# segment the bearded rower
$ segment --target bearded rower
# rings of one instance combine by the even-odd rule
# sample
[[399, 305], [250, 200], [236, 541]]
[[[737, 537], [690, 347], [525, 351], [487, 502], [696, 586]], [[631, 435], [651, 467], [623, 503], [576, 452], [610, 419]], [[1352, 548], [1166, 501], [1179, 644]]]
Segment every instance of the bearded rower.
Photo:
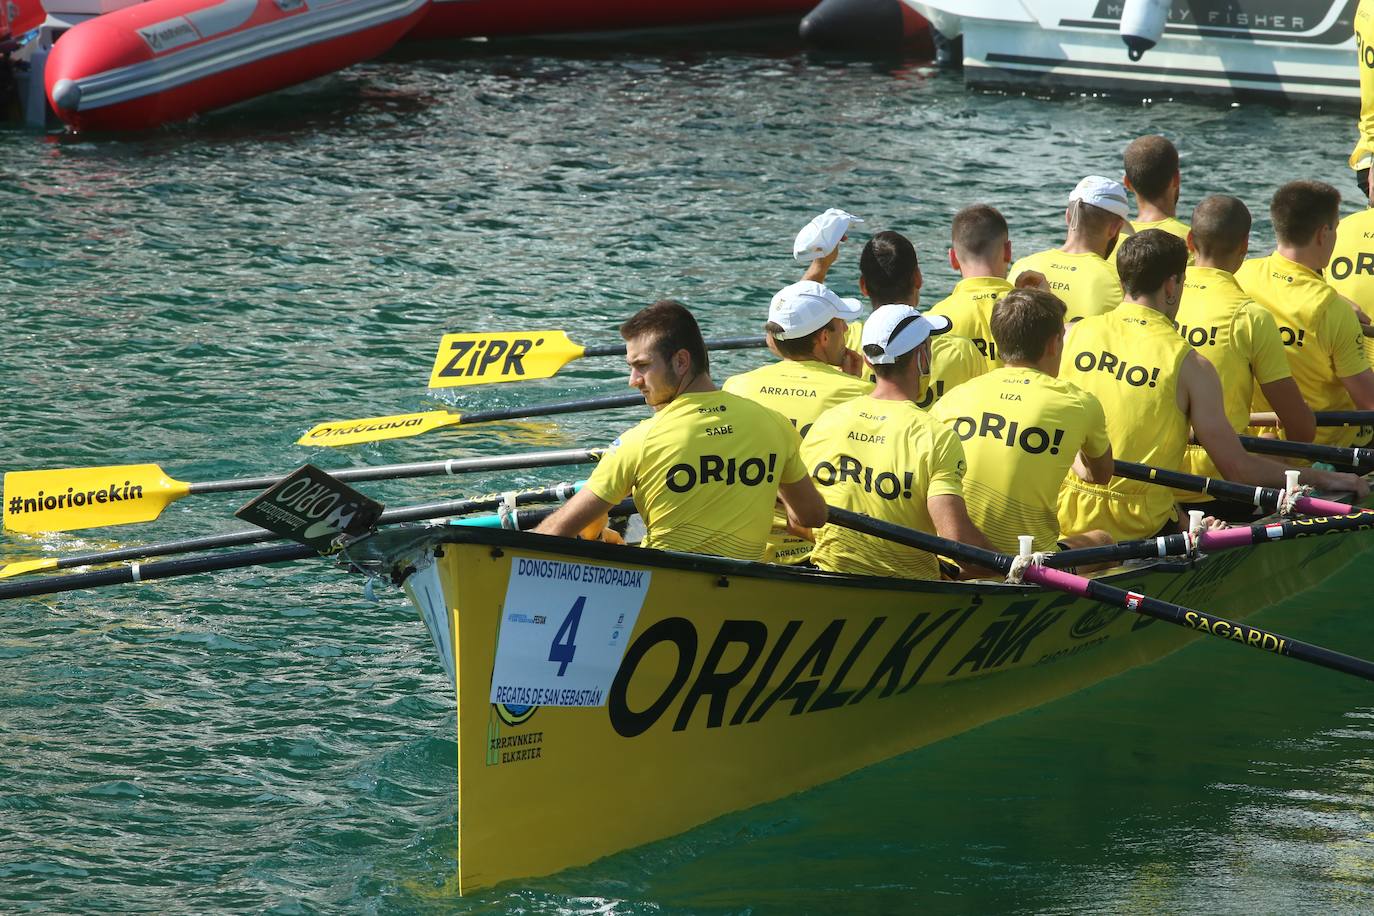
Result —
[[[1172, 142], [1160, 135], [1148, 135], [1136, 139], [1128, 145], [1123, 155], [1124, 185], [1136, 198], [1137, 212], [1136, 218], [1130, 221], [1132, 232], [1153, 228], [1161, 229], [1186, 240], [1190, 227], [1176, 217], [1181, 188], [1181, 176], [1178, 151]], [[1115, 254], [1128, 235], [1122, 234], [1109, 260], [1115, 265]]]
[[538, 533], [572, 537], [631, 493], [648, 530], [642, 546], [760, 561], [765, 556], [776, 498], [781, 499], [793, 525], [812, 528], [825, 522], [826, 508], [799, 458], [800, 435], [782, 415], [748, 399], [718, 390], [710, 378], [708, 356], [697, 322], [683, 304], [663, 300], [641, 311], [620, 326], [630, 370], [629, 384], [639, 390], [656, 413], [619, 437], [600, 461], [583, 489], [535, 529]]

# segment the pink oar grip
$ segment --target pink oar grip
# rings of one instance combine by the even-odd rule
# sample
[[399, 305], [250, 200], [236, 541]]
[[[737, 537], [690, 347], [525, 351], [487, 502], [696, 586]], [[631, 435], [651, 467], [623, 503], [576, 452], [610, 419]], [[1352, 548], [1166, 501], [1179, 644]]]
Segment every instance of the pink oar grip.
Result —
[[1226, 549], [1253, 544], [1250, 526], [1241, 526], [1232, 528], [1213, 531], [1211, 530], [1202, 532], [1199, 538], [1199, 546], [1203, 549]]
[[1089, 583], [1087, 579], [1064, 571], [1042, 566], [1030, 566], [1025, 570], [1024, 577], [1026, 581], [1058, 589], [1082, 597], [1086, 597]]
[[1322, 516], [1327, 515], [1347, 515], [1357, 512], [1367, 511], [1344, 504], [1313, 497], [1300, 497], [1294, 501], [1294, 509], [1306, 515]]

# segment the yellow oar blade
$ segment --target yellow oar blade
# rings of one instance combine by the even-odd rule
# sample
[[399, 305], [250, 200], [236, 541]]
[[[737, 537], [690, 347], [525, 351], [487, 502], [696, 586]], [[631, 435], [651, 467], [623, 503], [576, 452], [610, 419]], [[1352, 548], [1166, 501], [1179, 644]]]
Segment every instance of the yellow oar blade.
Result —
[[564, 331], [472, 333], [448, 334], [441, 339], [429, 382], [431, 388], [515, 382], [552, 377], [568, 362], [582, 356], [585, 348], [571, 341]]
[[188, 495], [190, 485], [170, 478], [156, 464], [134, 465], [10, 472], [4, 475], [3, 525], [6, 530], [27, 533], [51, 532], [143, 522], [156, 519], [169, 503]]
[[0, 579], [9, 578], [34, 572], [58, 569], [58, 562], [56, 558], [46, 558], [13, 562], [0, 568]]
[[297, 440], [298, 445], [335, 447], [415, 436], [445, 426], [460, 422], [462, 414], [441, 410], [362, 419], [327, 422], [315, 426]]

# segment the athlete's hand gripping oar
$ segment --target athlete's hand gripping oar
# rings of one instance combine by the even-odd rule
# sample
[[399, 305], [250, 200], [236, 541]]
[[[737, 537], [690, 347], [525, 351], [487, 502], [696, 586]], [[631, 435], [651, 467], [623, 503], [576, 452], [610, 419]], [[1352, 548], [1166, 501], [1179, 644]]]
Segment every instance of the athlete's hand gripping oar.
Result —
[[328, 422], [316, 425], [297, 440], [299, 445], [335, 447], [414, 436], [444, 427], [645, 405], [643, 396], [637, 392], [617, 395], [463, 413], [440, 410], [390, 416]]
[[[1374, 681], [1374, 663], [1197, 610], [1116, 588], [1094, 579], [1088, 579], [1060, 570], [1031, 564], [1022, 571], [1024, 581], [1098, 601], [1201, 632]], [[831, 507], [828, 522], [865, 534], [951, 558], [961, 563], [1011, 572], [1015, 558], [882, 521], [857, 513]]]
[[[0, 580], [35, 572], [65, 569], [247, 545], [282, 540], [277, 534], [257, 528], [215, 535], [73, 555], [60, 558], [47, 558], [17, 561], [0, 567]], [[403, 507], [384, 511], [376, 524], [395, 524], [493, 510], [505, 505], [517, 506], [569, 498], [584, 482], [575, 483]], [[331, 473], [332, 478], [339, 479], [339, 475]]]
[[1342, 447], [1245, 436], [1239, 436], [1240, 442], [1246, 450], [1254, 453], [1313, 461], [1321, 461], [1336, 465], [1364, 468], [1374, 465], [1374, 448]]
[[[1257, 487], [1129, 462], [1117, 460], [1113, 463], [1116, 476], [1209, 495], [1219, 499], [1253, 505], [1267, 512], [1278, 511], [1282, 506], [1286, 491], [1265, 487]], [[1346, 504], [1300, 494], [1291, 501], [1293, 510], [1307, 515], [1342, 515], [1362, 510]]]
[[[591, 346], [576, 345], [563, 330], [482, 333], [461, 333], [445, 335], [441, 340], [429, 381], [430, 388], [502, 383], [549, 378], [556, 374], [569, 362], [583, 358], [626, 355], [625, 343]], [[707, 350], [760, 349], [766, 345], [765, 338], [757, 336], [705, 340]]]
[[[4, 475], [4, 529], [27, 533], [62, 531], [154, 521], [170, 503], [190, 495], [266, 489], [280, 481], [284, 475], [263, 476], [189, 483], [172, 479], [156, 464], [9, 472]], [[490, 457], [447, 460], [331, 470], [330, 475], [343, 482], [412, 478], [588, 463], [598, 459], [602, 449], [565, 449]]]
[[1326, 534], [1374, 530], [1374, 512], [1358, 512], [1350, 514], [1327, 517], [1305, 517], [1297, 519], [1282, 519], [1217, 530], [1203, 530], [1195, 539], [1190, 533], [1178, 533], [1150, 539], [1117, 543], [1112, 545], [1074, 549], [1046, 555], [1043, 564], [1056, 568], [1068, 568], [1134, 559], [1187, 556], [1195, 549], [1214, 551]]

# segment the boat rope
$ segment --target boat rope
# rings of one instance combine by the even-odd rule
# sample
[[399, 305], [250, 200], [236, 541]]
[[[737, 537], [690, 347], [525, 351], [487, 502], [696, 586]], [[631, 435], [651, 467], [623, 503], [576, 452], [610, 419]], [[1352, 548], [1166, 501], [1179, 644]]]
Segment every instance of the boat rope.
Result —
[[508, 491], [501, 494], [502, 501], [498, 507], [498, 515], [502, 529], [513, 530], [518, 530], [517, 505], [517, 499], [518, 491]]
[[1023, 554], [1013, 557], [1011, 565], [1007, 573], [1006, 580], [1008, 584], [1022, 585], [1026, 570], [1033, 566], [1041, 566], [1050, 554], [1049, 552], [1036, 552], [1028, 554]]
[[1281, 490], [1277, 510], [1280, 516], [1287, 518], [1296, 514], [1296, 504], [1299, 499], [1309, 496], [1312, 491], [1312, 487], [1307, 485], [1298, 485], [1298, 486]]

